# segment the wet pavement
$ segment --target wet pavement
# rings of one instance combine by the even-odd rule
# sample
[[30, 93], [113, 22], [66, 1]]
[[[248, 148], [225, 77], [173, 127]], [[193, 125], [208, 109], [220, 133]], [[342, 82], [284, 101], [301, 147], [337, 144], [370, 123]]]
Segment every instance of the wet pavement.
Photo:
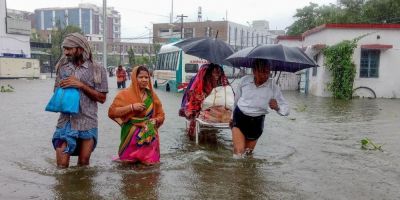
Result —
[[[15, 92], [0, 94], [0, 199], [400, 199], [400, 144], [400, 100], [388, 99], [356, 99], [349, 102], [304, 95], [294, 92], [283, 92], [292, 107], [291, 116], [282, 117], [274, 113], [267, 115], [264, 133], [258, 142], [253, 158], [237, 159], [232, 158], [232, 144], [230, 132], [226, 130], [202, 133], [199, 146], [189, 140], [185, 133], [185, 121], [177, 115], [178, 108], [182, 94], [170, 93], [156, 90], [163, 104], [166, 114], [166, 120], [160, 131], [161, 151], [161, 165], [149, 167], [138, 165], [124, 165], [112, 162], [112, 157], [116, 154], [119, 143], [119, 130], [117, 125], [107, 117], [107, 109], [117, 92], [115, 79], [109, 78], [110, 92], [106, 103], [99, 106], [99, 143], [92, 156], [90, 168], [75, 167], [77, 159], [73, 156], [70, 169], [58, 170], [55, 165], [55, 155], [51, 142], [58, 114], [45, 112], [44, 108], [51, 95], [54, 80], [0, 80], [0, 85], [10, 84], [15, 88]], [[360, 140], [367, 137], [379, 144], [383, 144], [383, 151], [361, 150]]]

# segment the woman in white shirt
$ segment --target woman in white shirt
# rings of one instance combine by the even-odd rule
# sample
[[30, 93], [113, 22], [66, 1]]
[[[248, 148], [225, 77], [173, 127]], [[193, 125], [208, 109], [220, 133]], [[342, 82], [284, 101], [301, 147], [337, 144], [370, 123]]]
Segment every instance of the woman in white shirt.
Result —
[[231, 126], [232, 126], [232, 136], [235, 156], [241, 156], [245, 154], [251, 154], [255, 147], [258, 139], [263, 133], [265, 115], [269, 113], [268, 107], [276, 111], [281, 115], [285, 116], [289, 114], [289, 107], [281, 92], [279, 87], [274, 83], [273, 79], [269, 79], [270, 69], [267, 63], [260, 60], [257, 60], [253, 69], [253, 75], [247, 75], [241, 78], [240, 82], [235, 91], [235, 100], [234, 109]]

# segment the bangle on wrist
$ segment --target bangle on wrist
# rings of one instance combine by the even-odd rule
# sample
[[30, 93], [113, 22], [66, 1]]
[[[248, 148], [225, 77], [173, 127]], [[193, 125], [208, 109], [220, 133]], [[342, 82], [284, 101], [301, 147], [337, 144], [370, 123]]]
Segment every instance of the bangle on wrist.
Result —
[[133, 104], [130, 105], [131, 111], [134, 111]]

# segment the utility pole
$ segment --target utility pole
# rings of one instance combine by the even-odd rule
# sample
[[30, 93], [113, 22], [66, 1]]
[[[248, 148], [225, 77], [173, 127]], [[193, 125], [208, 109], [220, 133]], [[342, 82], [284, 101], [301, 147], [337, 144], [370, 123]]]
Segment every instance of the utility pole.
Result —
[[171, 8], [170, 19], [170, 24], [174, 23], [173, 22], [173, 0], [172, 0], [171, 4]]
[[184, 17], [188, 17], [189, 16], [185, 16], [182, 14], [180, 15], [178, 15], [177, 18], [181, 18], [181, 37], [180, 37], [182, 40], [183, 36], [183, 19]]
[[106, 0], [103, 0], [103, 66], [106, 70], [107, 68], [107, 13]]
[[152, 63], [151, 60], [151, 45], [152, 33], [152, 29], [147, 27], [146, 25], [145, 28], [148, 29], [149, 33], [148, 49], [149, 66], [150, 68]]

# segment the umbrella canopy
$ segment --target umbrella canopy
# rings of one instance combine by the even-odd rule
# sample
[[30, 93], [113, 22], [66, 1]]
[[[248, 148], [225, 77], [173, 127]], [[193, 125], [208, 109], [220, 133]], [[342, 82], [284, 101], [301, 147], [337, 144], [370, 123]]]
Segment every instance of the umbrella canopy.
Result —
[[174, 44], [173, 45], [178, 47], [182, 49], [185, 53], [191, 55], [207, 60], [212, 63], [224, 65], [232, 65], [228, 62], [224, 60], [234, 52], [232, 48], [225, 42], [221, 40], [214, 38], [190, 38], [181, 41]]
[[235, 67], [253, 67], [256, 60], [262, 60], [266, 62], [271, 66], [271, 70], [275, 71], [279, 71], [294, 72], [307, 68], [319, 66], [315, 62], [304, 53], [300, 48], [296, 47], [291, 47], [285, 46], [281, 44], [263, 44], [255, 47], [249, 47], [241, 50], [233, 54], [226, 59], [228, 61]]

